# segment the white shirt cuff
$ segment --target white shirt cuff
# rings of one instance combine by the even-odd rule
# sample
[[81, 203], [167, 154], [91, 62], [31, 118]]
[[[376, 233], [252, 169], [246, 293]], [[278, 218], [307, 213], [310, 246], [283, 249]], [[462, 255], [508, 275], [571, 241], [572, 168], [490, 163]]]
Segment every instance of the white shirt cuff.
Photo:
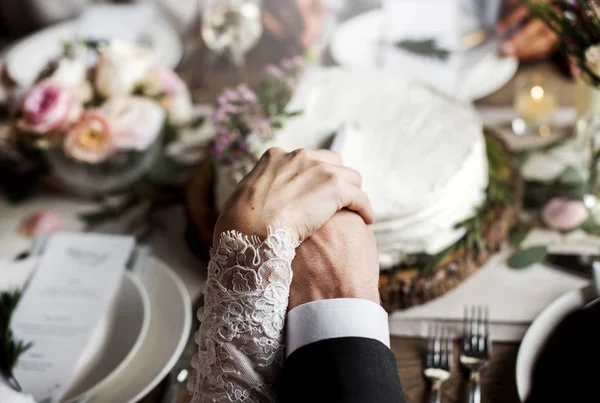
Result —
[[287, 313], [286, 334], [286, 357], [290, 355], [296, 350], [309, 344], [328, 339], [346, 337], [355, 337], [375, 339], [390, 347], [388, 316], [387, 312], [379, 305], [371, 301], [363, 299], [351, 299], [333, 299], [314, 301], [295, 307]]

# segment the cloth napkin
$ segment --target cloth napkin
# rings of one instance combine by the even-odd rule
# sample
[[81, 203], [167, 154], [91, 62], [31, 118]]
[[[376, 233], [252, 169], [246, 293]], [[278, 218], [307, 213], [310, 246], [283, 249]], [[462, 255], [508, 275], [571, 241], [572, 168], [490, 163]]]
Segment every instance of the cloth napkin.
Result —
[[488, 305], [490, 314], [492, 337], [494, 341], [514, 342], [522, 339], [529, 325], [542, 310], [563, 294], [587, 285], [590, 281], [551, 268], [542, 264], [536, 264], [523, 270], [515, 270], [508, 267], [505, 262], [512, 251], [507, 250], [495, 256], [477, 272], [453, 290], [429, 303], [392, 314], [389, 320], [391, 334], [395, 336], [426, 337], [428, 326], [432, 321], [442, 321], [454, 326], [456, 334], [462, 334], [462, 321], [465, 306], [474, 305]]

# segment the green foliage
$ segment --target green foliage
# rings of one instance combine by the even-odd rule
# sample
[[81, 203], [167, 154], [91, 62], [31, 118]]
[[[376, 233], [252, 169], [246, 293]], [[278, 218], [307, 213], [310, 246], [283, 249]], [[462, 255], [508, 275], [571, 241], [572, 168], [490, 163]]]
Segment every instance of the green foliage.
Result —
[[531, 226], [526, 225], [521, 223], [512, 229], [509, 235], [509, 239], [511, 246], [515, 247], [519, 247], [522, 242], [526, 237], [531, 229]]
[[548, 181], [532, 181], [526, 182], [524, 203], [526, 208], [538, 208], [543, 206], [550, 200], [557, 197], [575, 200], [582, 200], [587, 190], [587, 183], [577, 169], [569, 166], [555, 179]]
[[513, 186], [511, 183], [511, 174], [512, 176], [511, 162], [506, 151], [498, 140], [492, 139], [488, 139], [486, 143], [486, 147], [488, 159], [489, 179], [489, 183], [487, 191], [488, 199], [488, 204], [504, 206], [515, 201], [515, 195]]
[[19, 357], [33, 345], [30, 343], [25, 343], [20, 340], [16, 340], [10, 328], [10, 322], [15, 309], [21, 295], [19, 290], [13, 290], [0, 293], [0, 370], [3, 376], [8, 379], [12, 377], [12, 372], [16, 364]]
[[585, 52], [589, 47], [600, 43], [600, 20], [599, 15], [600, 7], [596, 1], [584, 0], [564, 0], [544, 1], [528, 0], [527, 4], [533, 16], [541, 20], [561, 38], [560, 49], [565, 55], [574, 59], [592, 85], [596, 86], [600, 84], [600, 77], [588, 67], [585, 58]]
[[518, 250], [510, 257], [507, 263], [510, 268], [517, 269], [521, 269], [526, 268], [536, 263], [541, 263], [545, 261], [547, 257], [548, 251], [546, 246], [537, 246]]

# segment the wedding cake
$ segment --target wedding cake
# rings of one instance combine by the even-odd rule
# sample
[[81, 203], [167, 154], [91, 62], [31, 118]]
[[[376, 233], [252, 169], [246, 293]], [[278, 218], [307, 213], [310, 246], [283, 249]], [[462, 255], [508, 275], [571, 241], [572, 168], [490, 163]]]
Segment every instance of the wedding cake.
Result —
[[[337, 68], [327, 68], [307, 71], [288, 108], [303, 111], [300, 116], [288, 120], [272, 141], [260, 145], [255, 152], [260, 153], [270, 146], [277, 146], [290, 151], [299, 148], [331, 148], [340, 153], [346, 165], [359, 171], [363, 177], [363, 188], [370, 198], [376, 214], [376, 220], [373, 227], [380, 253], [380, 262], [383, 269], [399, 264], [407, 255], [440, 253], [464, 236], [464, 230], [456, 225], [473, 216], [485, 200], [485, 193], [488, 183], [488, 163], [482, 125], [473, 107], [450, 98], [417, 81], [408, 80], [388, 72], [376, 71], [349, 71]], [[226, 166], [217, 168], [216, 201], [220, 207], [237, 182], [227, 173]]]

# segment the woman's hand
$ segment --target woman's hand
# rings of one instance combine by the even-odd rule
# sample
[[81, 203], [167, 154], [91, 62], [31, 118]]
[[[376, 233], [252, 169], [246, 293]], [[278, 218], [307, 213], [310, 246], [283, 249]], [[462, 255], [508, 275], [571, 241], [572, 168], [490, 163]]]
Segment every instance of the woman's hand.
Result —
[[[543, 22], [537, 19], [533, 19], [528, 22], [512, 36], [508, 38], [502, 43], [501, 50], [504, 55], [509, 56], [513, 56], [523, 60], [539, 59], [547, 57], [552, 54], [559, 41], [558, 35]], [[504, 35], [514, 27], [531, 17], [529, 8], [524, 5], [518, 7], [501, 21], [496, 28], [499, 35]]]
[[257, 236], [264, 240], [268, 233], [268, 226], [277, 223], [283, 224], [292, 231], [291, 236], [302, 242], [325, 224], [337, 211], [346, 208], [359, 214], [367, 224], [371, 224], [375, 216], [368, 198], [361, 188], [361, 177], [358, 172], [342, 166], [341, 158], [334, 152], [327, 150], [310, 150], [302, 149], [289, 153], [277, 148], [271, 148], [262, 157], [255, 167], [241, 182], [223, 208], [215, 228], [213, 243], [216, 247], [221, 233], [230, 230], [235, 230], [247, 236]]

